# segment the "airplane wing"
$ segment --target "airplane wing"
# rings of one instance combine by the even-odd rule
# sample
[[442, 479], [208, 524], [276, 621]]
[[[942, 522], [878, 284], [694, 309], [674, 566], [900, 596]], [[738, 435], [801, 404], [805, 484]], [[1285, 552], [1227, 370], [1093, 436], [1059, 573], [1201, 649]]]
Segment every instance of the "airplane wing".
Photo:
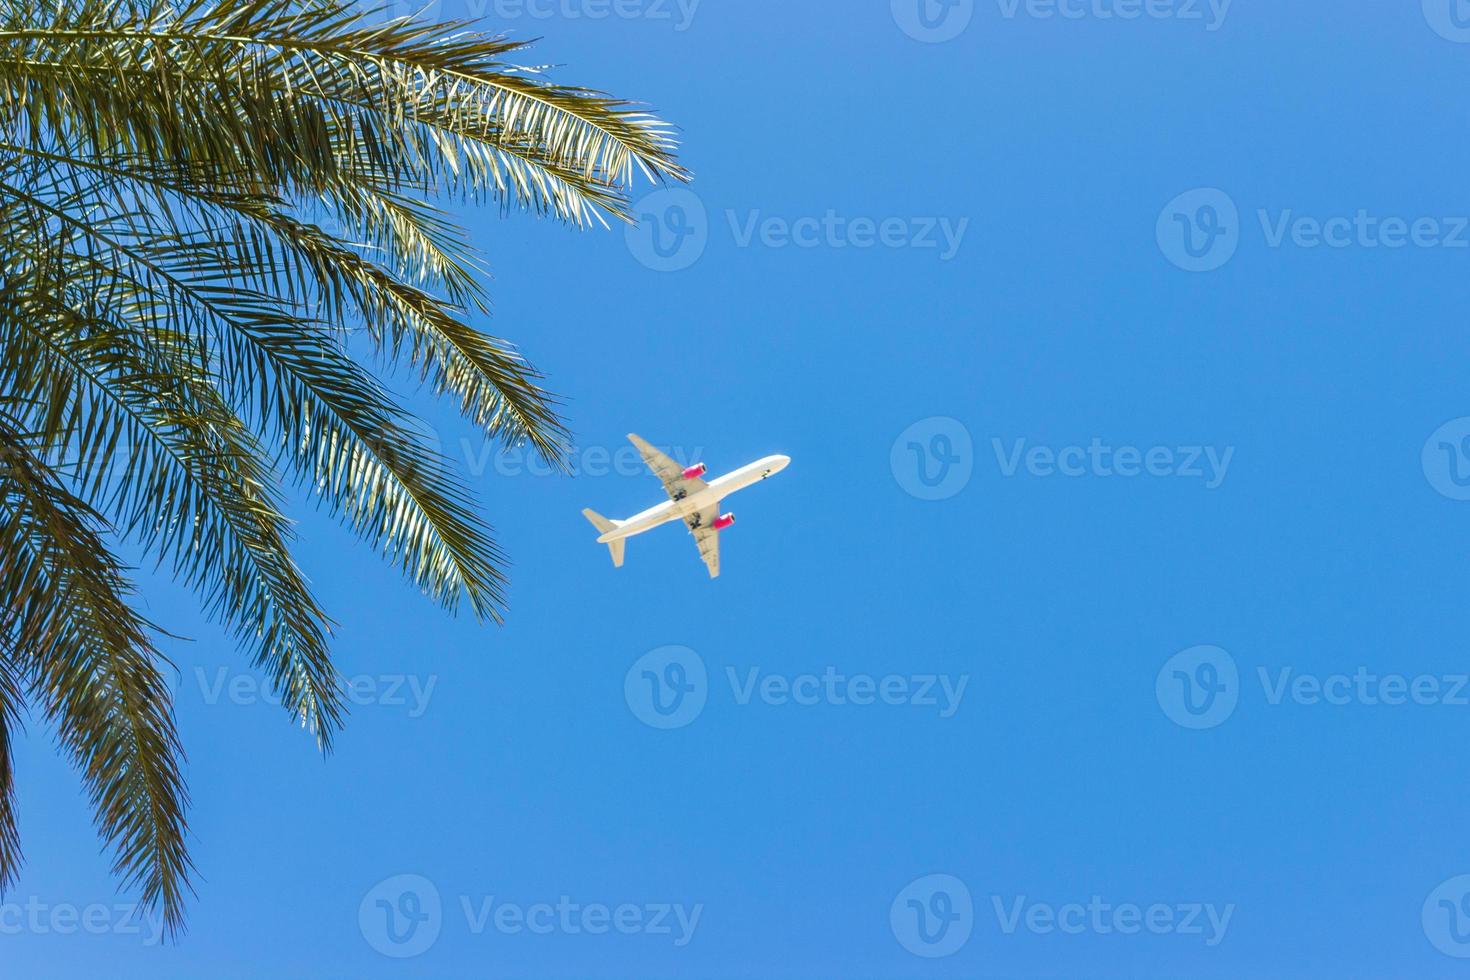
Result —
[[691, 494], [707, 488], [707, 484], [700, 478], [687, 479], [683, 477], [684, 468], [636, 434], [629, 433], [628, 438], [637, 449], [645, 462], [663, 484], [671, 500], [678, 501]]
[[701, 557], [708, 569], [711, 578], [718, 577], [720, 571], [719, 532], [712, 527], [719, 515], [718, 506], [712, 506], [686, 518], [686, 522], [695, 538]]

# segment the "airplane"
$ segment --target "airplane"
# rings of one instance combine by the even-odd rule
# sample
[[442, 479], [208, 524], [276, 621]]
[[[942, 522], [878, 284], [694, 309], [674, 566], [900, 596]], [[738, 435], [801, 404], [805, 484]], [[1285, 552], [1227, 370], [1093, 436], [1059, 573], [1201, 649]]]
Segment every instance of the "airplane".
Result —
[[684, 468], [636, 434], [629, 433], [627, 437], [656, 476], [661, 480], [670, 499], [622, 521], [610, 520], [589, 508], [581, 511], [600, 533], [597, 541], [608, 545], [614, 566], [623, 566], [626, 540], [660, 525], [682, 519], [694, 536], [701, 556], [712, 578], [718, 577], [720, 570], [719, 533], [736, 522], [733, 513], [720, 513], [721, 500], [736, 491], [765, 479], [789, 466], [790, 457], [772, 454], [709, 482], [702, 479], [708, 469], [703, 462]]

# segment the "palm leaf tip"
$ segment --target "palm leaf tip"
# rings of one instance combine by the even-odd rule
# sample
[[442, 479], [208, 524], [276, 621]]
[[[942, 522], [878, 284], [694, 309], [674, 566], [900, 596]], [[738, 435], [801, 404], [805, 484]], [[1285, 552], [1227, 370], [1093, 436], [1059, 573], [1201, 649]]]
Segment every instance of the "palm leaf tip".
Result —
[[0, 568], [6, 592], [6, 658], [55, 727], [59, 741], [81, 770], [102, 839], [115, 853], [113, 869], [127, 886], [138, 886], [144, 906], [160, 908], [171, 932], [180, 928], [192, 867], [185, 846], [187, 794], [181, 773], [183, 755], [172, 716], [171, 697], [156, 664], [161, 659], [149, 638], [149, 627], [130, 607], [131, 589], [98, 534], [102, 518], [66, 488], [59, 474], [28, 450], [29, 436], [0, 420], [0, 441], [7, 449], [6, 479], [0, 486]]

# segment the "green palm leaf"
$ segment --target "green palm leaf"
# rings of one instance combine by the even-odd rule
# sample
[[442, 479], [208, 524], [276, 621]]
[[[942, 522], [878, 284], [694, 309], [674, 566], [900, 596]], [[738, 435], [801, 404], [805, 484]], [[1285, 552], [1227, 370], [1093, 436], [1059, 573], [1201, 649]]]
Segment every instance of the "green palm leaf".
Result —
[[561, 461], [567, 438], [554, 398], [519, 350], [476, 326], [488, 313], [483, 264], [441, 202], [490, 203], [583, 226], [628, 219], [633, 177], [685, 180], [670, 127], [635, 105], [547, 80], [539, 69], [517, 65], [525, 46], [458, 24], [430, 24], [403, 17], [372, 23], [336, 0], [261, 0], [240, 4], [174, 0], [62, 0], [39, 5], [0, 0], [0, 516], [0, 889], [14, 882], [20, 860], [10, 748], [27, 702], [41, 711], [81, 770], [118, 873], [179, 929], [189, 888], [180, 751], [150, 626], [132, 611], [132, 589], [110, 549], [121, 538], [138, 543], [193, 590], [273, 684], [288, 711], [327, 748], [345, 713], [328, 643], [330, 623], [293, 560], [281, 483], [295, 480], [441, 606], [499, 620], [505, 604], [504, 561], [466, 486], [416, 434], [421, 427], [352, 353], [354, 335], [365, 337], [388, 362], [411, 370], [491, 438]]

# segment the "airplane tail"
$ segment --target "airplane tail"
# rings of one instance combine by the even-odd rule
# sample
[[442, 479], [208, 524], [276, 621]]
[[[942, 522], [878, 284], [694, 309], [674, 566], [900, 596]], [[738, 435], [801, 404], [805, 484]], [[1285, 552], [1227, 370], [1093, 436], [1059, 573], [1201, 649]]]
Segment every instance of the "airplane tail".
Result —
[[[582, 511], [587, 520], [594, 525], [602, 535], [617, 529], [618, 523], [602, 516], [589, 508]], [[626, 540], [621, 538], [607, 542], [614, 566], [622, 567], [624, 560], [624, 551]]]

